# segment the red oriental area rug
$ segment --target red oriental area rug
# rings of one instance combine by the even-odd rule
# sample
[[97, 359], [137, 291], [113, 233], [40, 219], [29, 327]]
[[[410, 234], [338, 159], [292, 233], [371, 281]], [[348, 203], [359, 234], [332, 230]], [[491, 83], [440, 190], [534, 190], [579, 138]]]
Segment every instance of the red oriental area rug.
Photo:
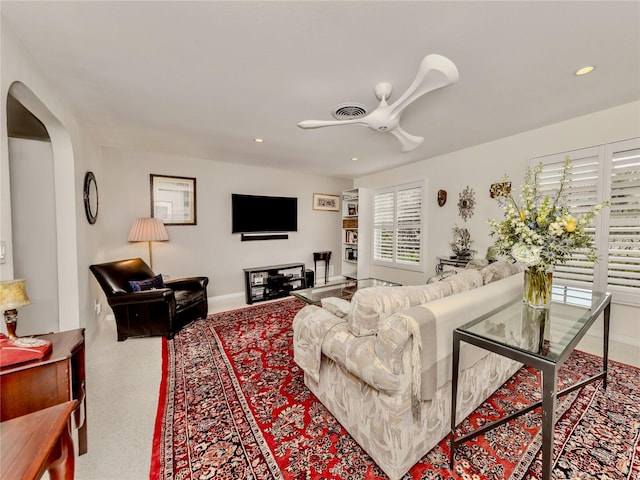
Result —
[[[163, 373], [150, 474], [151, 479], [199, 480], [336, 479], [383, 479], [387, 478], [368, 456], [303, 384], [303, 375], [292, 359], [292, 319], [304, 304], [295, 298], [217, 314], [188, 325], [171, 341], [163, 341]], [[605, 392], [597, 381], [559, 401], [555, 434], [554, 479], [640, 479], [640, 369], [610, 361], [608, 388]], [[403, 479], [536, 480], [540, 478], [540, 413], [539, 408], [465, 444], [457, 450], [454, 471], [448, 465], [449, 447], [445, 439], [417, 463]], [[524, 368], [473, 413], [463, 426], [484, 424], [539, 397], [539, 377], [533, 369]], [[587, 373], [597, 372], [601, 365], [601, 358], [575, 351], [562, 369], [560, 382], [568, 385]]]

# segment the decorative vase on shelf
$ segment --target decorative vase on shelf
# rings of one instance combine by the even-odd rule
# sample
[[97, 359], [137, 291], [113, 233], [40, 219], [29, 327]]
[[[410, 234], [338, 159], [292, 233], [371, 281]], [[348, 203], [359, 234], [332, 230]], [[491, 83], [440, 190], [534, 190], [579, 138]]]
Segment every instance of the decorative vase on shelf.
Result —
[[452, 229], [453, 235], [453, 240], [450, 244], [453, 252], [456, 256], [461, 257], [465, 257], [471, 255], [470, 247], [472, 242], [469, 231], [465, 228], [461, 228], [456, 226]]
[[524, 273], [524, 286], [523, 299], [524, 303], [534, 308], [549, 308], [551, 302], [552, 292], [553, 268], [546, 266], [544, 267], [528, 267]]

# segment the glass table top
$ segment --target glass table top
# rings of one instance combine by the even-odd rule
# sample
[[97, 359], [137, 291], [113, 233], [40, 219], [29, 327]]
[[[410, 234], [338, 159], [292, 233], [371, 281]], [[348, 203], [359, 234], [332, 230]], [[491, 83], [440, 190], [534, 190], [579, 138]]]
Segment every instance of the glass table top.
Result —
[[523, 305], [521, 297], [489, 313], [458, 328], [458, 331], [518, 349], [528, 354], [532, 354], [554, 362], [557, 362], [566, 357], [575, 346], [576, 341], [580, 339], [595, 320], [594, 316], [599, 315], [610, 301], [610, 293], [553, 285], [552, 301], [550, 309], [536, 309]]
[[311, 304], [320, 305], [322, 298], [335, 297], [344, 299], [348, 299], [352, 297], [355, 292], [359, 289], [370, 287], [387, 286], [400, 286], [401, 284], [396, 283], [373, 278], [368, 278], [364, 279], [348, 279], [344, 281], [301, 290], [292, 291], [291, 294]]

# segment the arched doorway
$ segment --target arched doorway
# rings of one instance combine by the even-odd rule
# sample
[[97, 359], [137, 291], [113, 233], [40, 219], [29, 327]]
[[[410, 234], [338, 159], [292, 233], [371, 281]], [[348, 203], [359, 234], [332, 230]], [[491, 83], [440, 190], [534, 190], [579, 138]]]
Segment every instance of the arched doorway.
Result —
[[11, 192], [11, 222], [14, 278], [26, 278], [27, 291], [32, 303], [28, 308], [21, 309], [18, 326], [18, 334], [22, 335], [57, 330], [59, 326], [58, 311], [57, 251], [53, 156], [50, 137], [44, 125], [35, 116], [10, 94], [7, 99], [7, 127]]
[[15, 82], [10, 87], [7, 102], [7, 130], [14, 132], [18, 114], [26, 116], [32, 127], [31, 132], [39, 132], [41, 138], [19, 138], [16, 133], [8, 140], [11, 201], [11, 251], [14, 278], [25, 278], [32, 305], [21, 309], [18, 326], [18, 335], [65, 330], [79, 327], [79, 298], [76, 245], [75, 188], [74, 161], [70, 138], [65, 128], [37, 97], [23, 83]]

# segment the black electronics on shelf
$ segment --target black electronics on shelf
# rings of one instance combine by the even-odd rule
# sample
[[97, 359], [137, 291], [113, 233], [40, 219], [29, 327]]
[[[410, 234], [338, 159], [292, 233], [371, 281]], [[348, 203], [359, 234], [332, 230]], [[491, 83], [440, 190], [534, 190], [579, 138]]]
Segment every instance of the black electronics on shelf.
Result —
[[261, 301], [284, 297], [288, 296], [291, 291], [302, 289], [307, 287], [305, 271], [305, 265], [302, 263], [285, 264], [257, 267], [243, 269], [245, 277], [246, 300], [247, 304], [252, 304], [257, 301]]

